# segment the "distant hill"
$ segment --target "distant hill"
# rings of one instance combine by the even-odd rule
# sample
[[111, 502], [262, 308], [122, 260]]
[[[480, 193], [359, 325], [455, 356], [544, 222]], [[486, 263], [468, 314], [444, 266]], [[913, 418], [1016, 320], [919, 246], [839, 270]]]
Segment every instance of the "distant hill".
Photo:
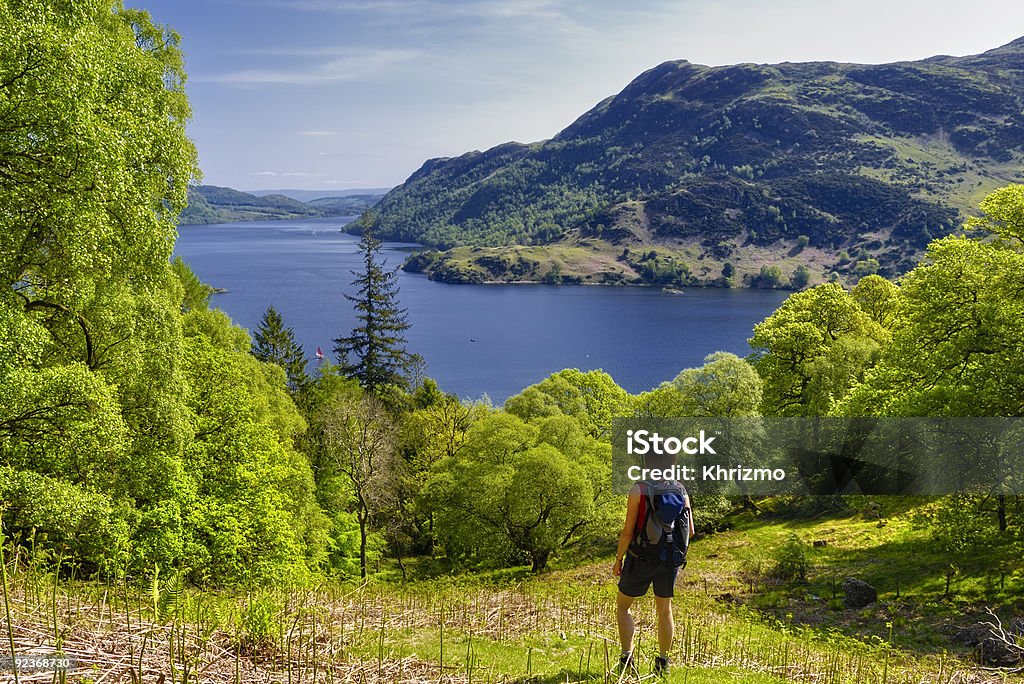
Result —
[[332, 190], [312, 190], [290, 189], [256, 190], [245, 191], [253, 195], [260, 197], [272, 194], [283, 195], [304, 202], [310, 202], [314, 200], [327, 198], [346, 197], [356, 195], [383, 196], [392, 188], [354, 188], [356, 189]]
[[1024, 155], [1024, 38], [981, 55], [875, 65], [822, 62], [708, 67], [681, 61], [667, 62], [642, 74], [617, 95], [609, 97], [550, 140], [531, 144], [508, 143], [486, 151], [429, 161], [360, 219], [381, 237], [422, 242], [438, 249], [414, 256], [407, 267], [449, 281], [644, 282], [673, 286], [693, 284], [784, 286], [878, 272], [891, 276], [910, 269], [930, 239], [953, 231], [989, 190], [1021, 178]]
[[205, 224], [257, 220], [302, 219], [335, 216], [354, 216], [365, 211], [380, 199], [380, 195], [368, 194], [324, 198], [308, 203], [280, 194], [269, 194], [259, 196], [225, 187], [203, 185], [189, 189], [189, 203], [179, 220], [179, 224]]

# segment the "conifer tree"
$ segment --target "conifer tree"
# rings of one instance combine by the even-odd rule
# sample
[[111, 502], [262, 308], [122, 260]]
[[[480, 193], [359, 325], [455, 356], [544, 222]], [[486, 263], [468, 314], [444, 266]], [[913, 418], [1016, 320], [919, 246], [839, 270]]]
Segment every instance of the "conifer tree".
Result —
[[356, 279], [352, 282], [359, 289], [356, 295], [345, 295], [346, 299], [354, 303], [358, 323], [347, 337], [336, 337], [334, 350], [339, 360], [339, 369], [342, 374], [355, 379], [367, 390], [374, 393], [389, 385], [408, 386], [408, 376], [415, 364], [415, 357], [407, 353], [404, 333], [409, 327], [406, 310], [400, 307], [398, 301], [397, 269], [386, 270], [380, 260], [381, 242], [365, 231], [360, 241], [359, 250], [363, 257], [364, 265], [362, 272], [352, 272]]
[[285, 327], [282, 315], [272, 306], [268, 306], [260, 322], [259, 327], [253, 334], [252, 354], [261, 361], [273, 363], [283, 368], [287, 376], [289, 390], [294, 393], [302, 389], [310, 381], [306, 369], [307, 362], [301, 346], [295, 341], [293, 328]]

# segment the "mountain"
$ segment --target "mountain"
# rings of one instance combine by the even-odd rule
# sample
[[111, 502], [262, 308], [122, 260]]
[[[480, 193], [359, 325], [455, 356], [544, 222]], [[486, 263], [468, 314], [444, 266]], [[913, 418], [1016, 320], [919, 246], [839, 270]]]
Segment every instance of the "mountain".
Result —
[[600, 103], [550, 140], [530, 144], [508, 143], [455, 158], [431, 159], [359, 220], [382, 238], [418, 241], [437, 249], [413, 256], [406, 268], [456, 282], [521, 281], [740, 285], [799, 286], [829, 278], [850, 279], [875, 271], [891, 276], [911, 268], [930, 239], [954, 231], [985, 194], [996, 187], [1020, 179], [1024, 154], [1024, 43], [1024, 38], [980, 55], [874, 65], [823, 62], [709, 67], [682, 61], [667, 62], [640, 75], [622, 91]]
[[280, 194], [269, 194], [259, 196], [225, 187], [202, 185], [189, 189], [189, 203], [179, 220], [181, 225], [221, 223], [255, 220], [303, 219], [334, 216], [353, 216], [364, 212], [380, 199], [380, 195], [365, 194], [342, 197], [321, 198], [308, 203]]
[[343, 197], [358, 195], [382, 196], [390, 190], [390, 188], [355, 188], [340, 190], [312, 190], [290, 189], [256, 190], [245, 191], [250, 194], [260, 197], [272, 194], [283, 195], [304, 202], [309, 202], [319, 199]]

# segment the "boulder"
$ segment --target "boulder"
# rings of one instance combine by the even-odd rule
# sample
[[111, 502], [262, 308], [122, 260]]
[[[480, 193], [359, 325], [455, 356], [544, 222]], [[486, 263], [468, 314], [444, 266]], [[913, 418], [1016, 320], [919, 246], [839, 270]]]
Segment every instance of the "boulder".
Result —
[[958, 629], [952, 636], [952, 642], [959, 645], [970, 647], [978, 647], [983, 641], [992, 636], [990, 627], [985, 624], [976, 624], [970, 626]]
[[877, 592], [876, 588], [864, 581], [851, 577], [847, 577], [843, 582], [842, 587], [844, 594], [843, 604], [848, 608], [861, 608], [871, 604], [877, 601]]
[[990, 667], [1014, 667], [1020, 664], [1024, 658], [1024, 654], [1020, 647], [1014, 647], [997, 638], [989, 637], [982, 640], [975, 649], [975, 658], [979, 664]]

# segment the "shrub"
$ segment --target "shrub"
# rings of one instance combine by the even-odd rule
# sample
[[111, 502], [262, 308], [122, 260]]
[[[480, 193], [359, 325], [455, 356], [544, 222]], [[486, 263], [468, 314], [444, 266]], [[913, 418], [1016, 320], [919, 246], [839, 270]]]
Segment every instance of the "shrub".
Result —
[[770, 575], [783, 582], [806, 582], [809, 565], [807, 553], [807, 545], [795, 534], [791, 534], [785, 544], [774, 550], [772, 555], [775, 564], [770, 571]]

